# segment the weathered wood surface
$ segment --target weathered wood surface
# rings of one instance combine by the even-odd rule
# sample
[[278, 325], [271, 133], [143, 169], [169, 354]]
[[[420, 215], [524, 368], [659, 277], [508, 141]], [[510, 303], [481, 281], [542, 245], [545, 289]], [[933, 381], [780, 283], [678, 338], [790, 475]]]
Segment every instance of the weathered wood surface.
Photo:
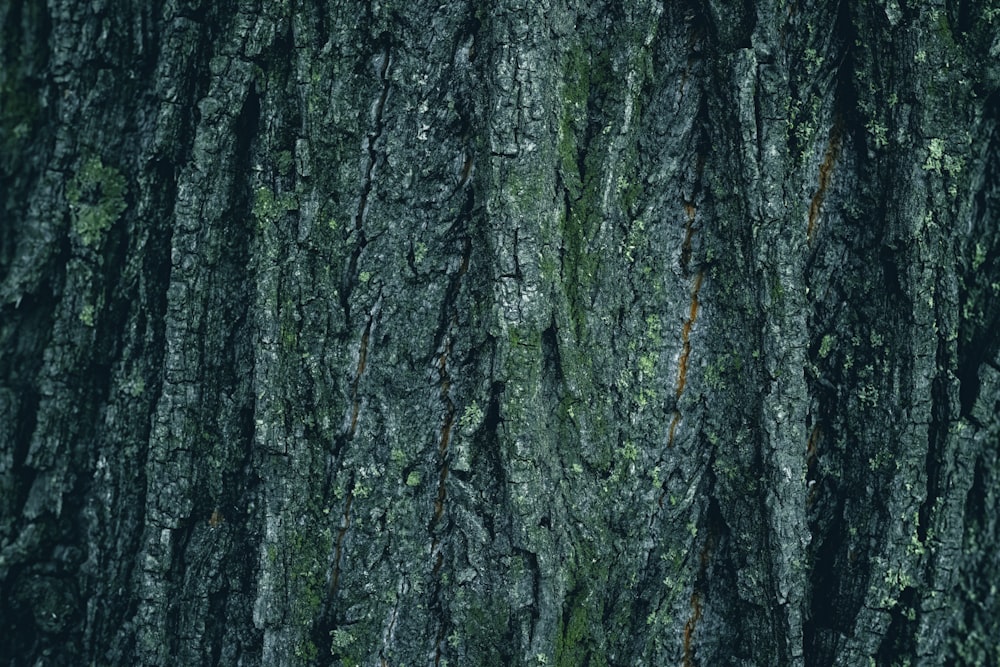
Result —
[[995, 665], [998, 658], [998, 385], [1000, 3], [986, 2], [571, 2], [109, 2], [11, 0], [0, 5], [0, 655], [3, 665]]

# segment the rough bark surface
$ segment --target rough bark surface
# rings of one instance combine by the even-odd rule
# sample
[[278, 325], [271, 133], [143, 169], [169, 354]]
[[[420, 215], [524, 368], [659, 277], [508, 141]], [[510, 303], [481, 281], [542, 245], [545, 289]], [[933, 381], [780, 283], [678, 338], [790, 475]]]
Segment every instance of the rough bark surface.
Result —
[[795, 2], [502, 0], [454, 2], [9, 0], [0, 4], [0, 655], [3, 665], [991, 665], [1000, 660], [1000, 460], [1000, 304], [1000, 4], [996, 0]]

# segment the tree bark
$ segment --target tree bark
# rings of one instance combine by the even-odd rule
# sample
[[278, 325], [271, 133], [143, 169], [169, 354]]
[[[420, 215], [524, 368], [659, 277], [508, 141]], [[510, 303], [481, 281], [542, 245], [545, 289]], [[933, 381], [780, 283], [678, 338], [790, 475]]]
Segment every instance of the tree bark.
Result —
[[10, 0], [0, 5], [0, 650], [4, 665], [988, 665], [1000, 659], [999, 575], [1000, 247], [1000, 4], [995, 0], [794, 2], [502, 0], [440, 3], [169, 0], [157, 3]]

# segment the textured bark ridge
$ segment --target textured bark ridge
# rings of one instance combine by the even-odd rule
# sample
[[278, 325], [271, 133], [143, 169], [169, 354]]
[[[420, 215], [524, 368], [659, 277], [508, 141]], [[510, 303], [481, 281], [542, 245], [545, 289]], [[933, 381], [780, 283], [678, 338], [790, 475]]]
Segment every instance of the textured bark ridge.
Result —
[[940, 2], [637, 1], [269, 2], [2, 2], [0, 7], [0, 657], [5, 665], [992, 665], [1000, 657], [998, 507], [1000, 216], [1000, 5], [995, 0]]

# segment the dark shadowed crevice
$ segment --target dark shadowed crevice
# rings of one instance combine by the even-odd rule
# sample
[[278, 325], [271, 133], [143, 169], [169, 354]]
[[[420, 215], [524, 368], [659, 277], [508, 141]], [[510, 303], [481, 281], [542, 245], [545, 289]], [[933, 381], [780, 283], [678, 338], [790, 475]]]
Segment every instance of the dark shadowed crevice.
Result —
[[753, 0], [744, 0], [740, 3], [716, 0], [703, 0], [699, 3], [690, 3], [689, 16], [704, 22], [709, 51], [717, 53], [730, 53], [739, 49], [752, 48], [752, 37], [757, 21], [757, 9]]
[[928, 429], [927, 450], [925, 467], [926, 481], [926, 498], [921, 504], [918, 512], [917, 535], [921, 543], [925, 543], [933, 520], [932, 513], [935, 509], [936, 502], [941, 493], [941, 477], [945, 464], [942, 459], [948, 440], [951, 412], [947, 378], [942, 377], [943, 370], [950, 367], [947, 348], [943, 336], [939, 338], [938, 353], [938, 361], [939, 375], [933, 380], [931, 391], [932, 398], [931, 419]]
[[141, 337], [148, 341], [148, 350], [144, 351], [143, 358], [149, 361], [146, 365], [144, 380], [154, 396], [160, 395], [162, 379], [162, 361], [165, 345], [165, 326], [171, 270], [171, 260], [170, 256], [173, 239], [173, 221], [177, 190], [177, 166], [165, 159], [157, 159], [148, 165], [149, 195], [153, 206], [158, 214], [151, 217], [147, 224], [147, 235], [142, 254], [138, 257], [140, 264], [140, 292], [146, 296], [145, 306], [138, 314]]
[[[26, 398], [19, 410], [26, 418], [37, 411], [38, 374], [43, 364], [42, 356], [51, 339], [58, 303], [62, 296], [69, 246], [65, 237], [31, 234], [32, 227], [43, 221], [32, 219], [28, 212], [39, 203], [38, 180], [51, 157], [55, 142], [57, 105], [49, 68], [52, 21], [44, 2], [12, 2], [0, 10], [0, 197], [0, 343], [4, 351], [0, 356], [0, 388], [5, 387]], [[30, 432], [23, 432], [26, 422], [19, 421], [8, 427], [17, 432], [14, 438], [13, 467], [7, 472], [15, 488], [10, 509], [0, 506], [0, 512], [12, 516], [19, 513], [33, 480], [23, 477], [34, 473], [23, 467], [30, 438], [35, 426], [31, 416]], [[57, 222], [45, 220], [46, 225]]]
[[[30, 1], [12, 2], [0, 12], [0, 56], [4, 65], [0, 70], [0, 190], [5, 194], [0, 204], [6, 205], [8, 215], [25, 210], [31, 185], [38, 178], [39, 170], [49, 157], [49, 150], [40, 150], [41, 146], [51, 146], [56, 106], [53, 102], [53, 85], [47, 72], [50, 56], [51, 17], [45, 4]], [[0, 224], [0, 276], [4, 276], [13, 258], [11, 254], [17, 245], [13, 243], [19, 230], [17, 225]]]
[[[971, 29], [972, 25], [971, 4], [970, 0], [945, 0], [946, 15], [946, 19], [942, 18], [942, 21], [947, 20], [947, 29], [956, 34], [957, 37], [962, 37]], [[946, 29], [943, 25], [941, 29]]]
[[8, 506], [0, 508], [8, 519], [21, 513], [34, 480], [35, 470], [25, 465], [36, 428], [40, 400], [38, 375], [43, 365], [44, 350], [49, 346], [49, 336], [44, 334], [51, 332], [57, 299], [51, 292], [54, 276], [41, 285], [38, 293], [26, 295], [16, 309], [11, 305], [0, 308], [0, 343], [11, 353], [0, 355], [0, 387], [11, 392], [10, 401], [5, 407], [5, 418], [10, 420], [3, 425], [6, 437], [3, 444], [11, 450], [11, 466], [7, 474], [12, 485], [5, 500]]
[[459, 433], [458, 408], [455, 401], [460, 391], [454, 386], [468, 369], [467, 360], [455, 353], [455, 339], [461, 316], [459, 311], [464, 301], [467, 287], [463, 280], [469, 270], [473, 251], [473, 241], [468, 232], [474, 199], [473, 191], [469, 189], [465, 202], [465, 206], [452, 227], [462, 245], [461, 261], [451, 274], [444, 298], [435, 339], [436, 349], [440, 351], [436, 363], [436, 367], [442, 414], [437, 446], [437, 489], [432, 516], [427, 527], [431, 540], [430, 552], [432, 581], [429, 597], [434, 619], [433, 665], [437, 667], [446, 659], [446, 637], [453, 622], [449, 608], [451, 593], [446, 578], [451, 575], [449, 565], [454, 562], [454, 553], [457, 547], [453, 544], [454, 518], [446, 515], [449, 499], [448, 489], [453, 457], [453, 441]]
[[35, 478], [36, 472], [33, 468], [25, 465], [31, 443], [31, 439], [36, 428], [40, 397], [36, 388], [29, 385], [18, 387], [17, 408], [14, 413], [15, 420], [12, 425], [13, 439], [12, 466], [10, 471], [13, 488], [9, 498], [10, 506], [3, 509], [12, 517], [23, 508]]
[[959, 327], [957, 373], [960, 385], [961, 416], [977, 421], [986, 415], [974, 415], [974, 409], [981, 390], [980, 367], [985, 363], [995, 362], [1000, 346], [1000, 337], [996, 334], [1000, 321], [1000, 301], [993, 286], [1000, 281], [1000, 233], [997, 229], [997, 222], [1000, 218], [1000, 153], [1000, 95], [994, 95], [988, 102], [983, 126], [989, 137], [983, 172], [973, 199], [972, 218], [968, 224], [973, 233], [965, 245], [960, 262], [959, 301], [961, 305]]
[[900, 593], [897, 601], [890, 610], [890, 621], [887, 631], [880, 644], [877, 654], [877, 665], [897, 665], [902, 657], [915, 655], [916, 645], [916, 634], [919, 628], [919, 610], [917, 589], [912, 586], [907, 586]]
[[[214, 619], [225, 619], [227, 616], [227, 596], [225, 592], [217, 591], [209, 594], [206, 617]], [[209, 633], [208, 646], [209, 664], [216, 665], [222, 664], [221, 660], [223, 647], [224, 633], [216, 631]]]
[[487, 405], [481, 431], [477, 436], [472, 454], [473, 481], [476, 487], [482, 489], [482, 504], [480, 508], [481, 516], [491, 535], [495, 535], [497, 531], [493, 527], [499, 519], [493, 515], [499, 514], [499, 507], [490, 500], [500, 498], [507, 487], [508, 479], [501, 449], [503, 438], [503, 424], [501, 412], [506, 386], [505, 381], [493, 380], [490, 385]]
[[[136, 255], [128, 260], [138, 265], [133, 269], [138, 272], [135, 294], [128, 297], [136, 299], [129, 306], [135, 333], [124, 352], [126, 364], [136, 375], [136, 381], [144, 388], [138, 398], [144, 414], [134, 422], [138, 428], [135, 438], [136, 461], [146, 461], [157, 397], [162, 395], [164, 378], [163, 360], [166, 347], [166, 321], [171, 270], [172, 224], [177, 192], [177, 167], [166, 160], [158, 159], [147, 165], [146, 181], [143, 185], [157, 214], [147, 219], [143, 246], [129, 250]], [[148, 488], [145, 464], [134, 467], [134, 475], [122, 481], [125, 487], [122, 491], [131, 501], [123, 506], [118, 520], [123, 528], [117, 537], [121, 542], [120, 547], [130, 553], [140, 552], [145, 520]], [[122, 631], [130, 626], [124, 621], [134, 617], [138, 601], [121, 599], [122, 607], [108, 604], [101, 631], [118, 638], [114, 643], [126, 656], [132, 651], [120, 642], [131, 642], [131, 629], [126, 640]], [[137, 564], [132, 558], [105, 566], [119, 571], [106, 575], [110, 579], [130, 580]]]
[[[851, 15], [862, 10], [843, 1], [837, 17], [843, 52], [836, 76], [833, 113], [844, 126], [839, 170], [846, 176], [829, 217], [831, 225], [816, 237], [809, 264], [810, 288], [815, 292], [809, 324], [813, 334], [809, 352], [810, 368], [806, 375], [812, 402], [810, 417], [814, 435], [806, 445], [809, 491], [807, 506], [811, 542], [809, 550], [810, 587], [807, 597], [809, 609], [803, 628], [806, 665], [820, 667], [834, 665], [844, 645], [850, 645], [858, 617], [866, 613], [863, 604], [873, 567], [864, 533], [874, 529], [876, 535], [893, 520], [886, 511], [897, 475], [891, 463], [904, 449], [895, 424], [883, 424], [880, 434], [873, 426], [885, 412], [902, 410], [909, 399], [902, 387], [913, 385], [912, 340], [908, 333], [913, 311], [909, 283], [912, 249], [899, 241], [898, 221], [894, 214], [904, 196], [890, 185], [904, 180], [909, 166], [899, 166], [865, 124], [873, 122], [865, 115], [885, 111], [876, 99], [876, 111], [864, 110], [858, 89], [864, 76], [886, 76], [893, 62], [870, 63], [872, 45], [859, 36], [875, 18]], [[894, 642], [909, 642], [905, 635], [916, 626], [897, 622]], [[883, 118], [891, 125], [893, 116], [889, 113]]]
[[223, 232], [218, 241], [218, 257], [212, 276], [208, 325], [213, 331], [212, 341], [205, 341], [206, 375], [201, 419], [209, 442], [217, 443], [213, 451], [224, 471], [217, 480], [201, 477], [195, 521], [210, 528], [211, 549], [226, 552], [219, 565], [215, 562], [199, 566], [193, 577], [203, 572], [217, 580], [201, 583], [208, 598], [203, 642], [208, 650], [221, 654], [224, 646], [251, 644], [244, 649], [258, 649], [263, 634], [255, 628], [249, 610], [243, 609], [239, 616], [220, 612], [226, 609], [241, 609], [240, 603], [253, 589], [259, 573], [259, 560], [243, 555], [254, 551], [263, 531], [261, 517], [252, 508], [261, 506], [261, 474], [254, 456], [254, 395], [250, 378], [254, 377], [255, 358], [251, 328], [255, 279], [248, 274], [253, 266], [252, 197], [250, 186], [254, 155], [258, 147], [261, 118], [261, 100], [255, 85], [251, 83], [234, 126], [235, 142], [232, 167], [237, 175], [229, 194], [230, 208], [221, 219], [231, 233]]
[[721, 647], [703, 628], [703, 622], [722, 623], [734, 632], [739, 633], [740, 622], [734, 622], [731, 610], [739, 607], [741, 603], [736, 594], [735, 579], [737, 568], [735, 560], [739, 556], [730, 552], [729, 528], [725, 521], [714, 491], [717, 487], [710, 461], [701, 485], [701, 495], [708, 499], [699, 517], [697, 534], [690, 557], [697, 559], [693, 584], [690, 592], [682, 634], [679, 643], [682, 651], [681, 664], [685, 667], [707, 664], [716, 664], [740, 654], [749, 656], [736, 640]]
[[998, 535], [996, 517], [1000, 502], [994, 489], [998, 478], [997, 453], [991, 450], [981, 455], [976, 462], [972, 484], [965, 499], [962, 550], [970, 559], [962, 566], [959, 579], [963, 612], [949, 634], [948, 641], [950, 651], [949, 664], [995, 664], [1000, 657], [994, 640], [1000, 633], [1000, 598], [996, 590], [998, 567], [995, 547]]
[[[259, 655], [263, 640], [263, 633], [255, 627], [244, 601], [254, 594], [259, 580], [259, 560], [245, 556], [254, 552], [259, 548], [263, 533], [259, 516], [253, 509], [259, 502], [262, 480], [254, 464], [252, 450], [254, 428], [252, 406], [241, 409], [238, 427], [238, 436], [245, 445], [245, 457], [240, 470], [240, 477], [231, 484], [232, 504], [228, 509], [232, 514], [231, 524], [232, 544], [230, 559], [232, 566], [224, 575], [235, 585], [224, 592], [227, 609], [239, 611], [239, 616], [232, 611], [219, 617], [223, 622], [225, 632], [238, 635], [243, 649], [249, 654]], [[242, 623], [233, 621], [242, 615]]]
[[858, 30], [852, 15], [852, 3], [848, 0], [839, 0], [834, 31], [839, 37], [839, 43], [842, 51], [838, 56], [840, 61], [835, 73], [834, 90], [834, 112], [840, 119], [844, 133], [849, 135], [851, 142], [854, 146], [863, 146], [867, 140], [864, 120], [861, 115], [855, 81], [859, 64], [856, 44], [859, 40]]
[[[547, 378], [551, 378], [548, 388], [559, 393], [563, 390], [562, 364], [560, 356], [557, 328], [553, 318], [552, 323], [541, 333], [541, 346], [544, 371]], [[558, 403], [560, 395], [546, 392], [547, 397]]]
[[[822, 533], [817, 535], [818, 526], [811, 526], [814, 534], [810, 567], [812, 574], [809, 603], [809, 613], [803, 624], [803, 641], [805, 664], [809, 667], [827, 667], [834, 664], [839, 636], [850, 632], [857, 610], [856, 606], [846, 606], [842, 593], [842, 582], [839, 574], [843, 568], [843, 550], [842, 537], [847, 528], [843, 513], [843, 503], [839, 502], [836, 507], [824, 513]], [[836, 498], [836, 489], [828, 489], [827, 493]]]

